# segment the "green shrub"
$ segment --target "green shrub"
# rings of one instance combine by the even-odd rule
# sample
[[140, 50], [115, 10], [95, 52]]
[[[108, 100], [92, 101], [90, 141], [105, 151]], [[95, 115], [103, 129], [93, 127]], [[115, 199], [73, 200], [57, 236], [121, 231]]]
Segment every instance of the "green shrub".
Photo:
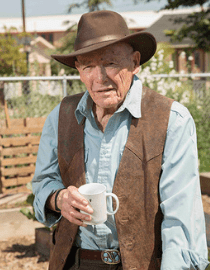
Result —
[[[10, 118], [19, 118], [34, 117], [38, 117], [47, 116], [53, 109], [55, 107], [60, 103], [63, 97], [62, 93], [58, 95], [53, 96], [48, 94], [41, 94], [38, 90], [38, 84], [34, 84], [31, 81], [28, 85], [29, 89], [28, 94], [23, 94], [20, 96], [11, 98], [7, 100], [8, 109], [9, 109]], [[86, 90], [84, 85], [78, 80], [71, 81], [67, 81], [67, 95], [71, 95], [82, 92]], [[0, 118], [6, 118], [3, 110], [0, 114]], [[62, 89], [62, 82], [60, 82], [60, 89]]]

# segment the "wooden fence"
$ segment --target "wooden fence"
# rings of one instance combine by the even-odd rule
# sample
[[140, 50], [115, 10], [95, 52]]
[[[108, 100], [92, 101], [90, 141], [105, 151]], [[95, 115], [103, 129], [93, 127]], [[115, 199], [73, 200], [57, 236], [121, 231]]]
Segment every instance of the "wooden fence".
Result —
[[13, 119], [10, 119], [9, 129], [5, 120], [0, 120], [0, 193], [15, 193], [25, 191], [27, 191], [26, 184], [31, 181], [34, 174], [36, 160], [40, 138], [43, 126], [46, 118], [43, 117], [39, 118]]

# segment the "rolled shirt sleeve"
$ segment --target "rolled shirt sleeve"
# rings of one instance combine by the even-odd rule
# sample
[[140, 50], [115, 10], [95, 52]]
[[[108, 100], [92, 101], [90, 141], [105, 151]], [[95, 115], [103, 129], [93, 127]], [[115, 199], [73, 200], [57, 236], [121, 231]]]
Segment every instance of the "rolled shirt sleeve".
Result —
[[49, 210], [45, 207], [48, 197], [56, 191], [56, 190], [64, 188], [60, 174], [58, 162], [57, 152], [58, 134], [58, 118], [60, 105], [58, 105], [48, 116], [44, 125], [41, 138], [37, 157], [35, 174], [32, 180], [32, 186], [33, 192], [35, 196], [34, 203], [35, 215], [38, 221], [49, 227], [53, 226], [56, 223], [60, 220], [61, 215], [58, 213]]
[[162, 245], [163, 253], [162, 257], [161, 270], [206, 269], [208, 262], [208, 252], [207, 248], [205, 224], [200, 187], [197, 152], [197, 142], [195, 124], [188, 110], [177, 102], [173, 102], [168, 128], [163, 157], [162, 169], [162, 173], [160, 181], [160, 196], [161, 202], [160, 206], [164, 216], [162, 224]]

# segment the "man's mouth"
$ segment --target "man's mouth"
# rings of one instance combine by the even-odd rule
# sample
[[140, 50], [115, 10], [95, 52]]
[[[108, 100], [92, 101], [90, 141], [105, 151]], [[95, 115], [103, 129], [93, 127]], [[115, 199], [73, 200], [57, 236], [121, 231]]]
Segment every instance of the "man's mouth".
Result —
[[94, 92], [107, 92], [115, 90], [112, 88], [101, 88], [103, 89], [98, 89]]

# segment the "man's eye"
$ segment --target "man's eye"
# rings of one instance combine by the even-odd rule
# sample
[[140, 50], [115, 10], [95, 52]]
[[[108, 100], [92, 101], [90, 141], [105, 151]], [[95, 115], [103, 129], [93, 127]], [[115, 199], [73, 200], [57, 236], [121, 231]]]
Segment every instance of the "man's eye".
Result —
[[113, 66], [117, 65], [113, 62], [110, 62], [105, 65], [107, 66]]
[[87, 70], [91, 68], [91, 66], [85, 66], [84, 65], [83, 70]]

